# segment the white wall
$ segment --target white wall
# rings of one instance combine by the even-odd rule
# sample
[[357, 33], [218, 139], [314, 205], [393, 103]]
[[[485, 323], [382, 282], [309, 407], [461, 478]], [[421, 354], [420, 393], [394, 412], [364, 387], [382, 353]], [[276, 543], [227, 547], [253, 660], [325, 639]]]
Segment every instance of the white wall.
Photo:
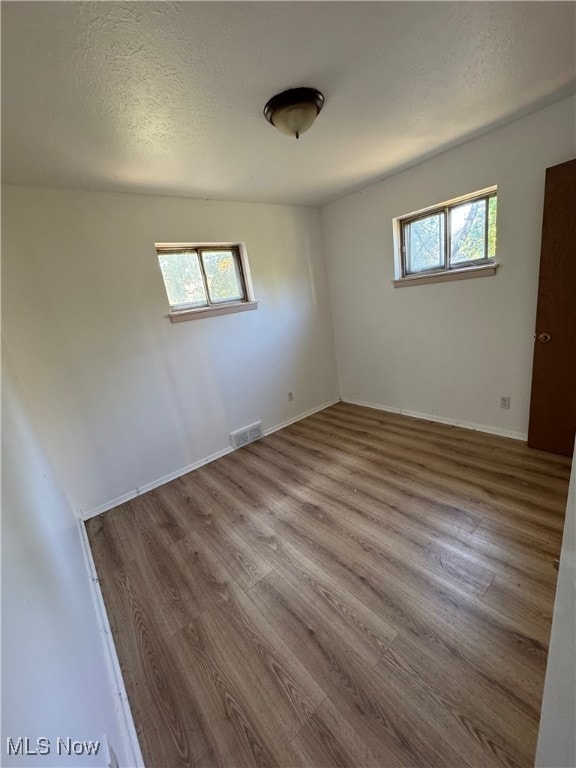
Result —
[[576, 462], [572, 468], [567, 505], [552, 627], [536, 757], [536, 768], [569, 768], [576, 765], [576, 556]]
[[[179, 198], [13, 187], [3, 189], [3, 329], [13, 351], [15, 369], [22, 381], [31, 413], [74, 511], [81, 515], [229, 447], [229, 432], [261, 419], [265, 430], [339, 397], [320, 217], [317, 209], [208, 201]], [[173, 324], [166, 317], [168, 305], [154, 247], [157, 242], [242, 241], [246, 243], [258, 310]], [[294, 391], [294, 403], [288, 403], [287, 392]]]
[[[103, 766], [108, 764], [103, 747], [95, 757], [80, 758], [57, 754], [57, 738], [98, 741], [104, 733], [122, 765], [130, 765], [110, 684], [78, 531], [78, 522], [53, 475], [50, 463], [26, 414], [22, 394], [4, 358], [3, 364], [2, 415], [2, 706], [0, 764], [6, 768], [13, 766]], [[51, 754], [44, 756], [16, 757], [7, 755], [7, 738], [16, 742], [19, 737], [29, 737], [31, 749], [35, 749], [37, 738], [50, 738]]]
[[[96, 738], [105, 731], [119, 752], [120, 737], [104, 674], [104, 663], [72, 513], [84, 514], [227, 448], [229, 432], [259, 419], [267, 429], [339, 397], [323, 241], [328, 254], [341, 393], [348, 399], [444, 417], [515, 433], [526, 431], [545, 168], [574, 156], [574, 100], [568, 100], [475, 140], [323, 209], [322, 218], [316, 209], [18, 187], [3, 189], [3, 329], [19, 385], [16, 406], [12, 389], [6, 389], [3, 546], [3, 660], [3, 735], [25, 727], [32, 738], [65, 729], [74, 738]], [[498, 274], [495, 278], [393, 289], [392, 217], [494, 184], [499, 186]], [[154, 249], [154, 241], [246, 241], [259, 310], [172, 325], [165, 317], [168, 307]], [[500, 394], [512, 395], [510, 412], [497, 408]]]
[[[323, 208], [325, 247], [328, 258], [340, 385], [343, 399], [446, 418], [521, 436], [527, 431], [545, 168], [576, 156], [574, 99], [569, 99], [492, 132]], [[502, 265], [495, 277], [394, 289], [392, 282], [394, 275], [392, 218], [487, 187], [498, 184], [498, 231], [497, 262]], [[511, 410], [499, 410], [499, 396], [511, 395]]]

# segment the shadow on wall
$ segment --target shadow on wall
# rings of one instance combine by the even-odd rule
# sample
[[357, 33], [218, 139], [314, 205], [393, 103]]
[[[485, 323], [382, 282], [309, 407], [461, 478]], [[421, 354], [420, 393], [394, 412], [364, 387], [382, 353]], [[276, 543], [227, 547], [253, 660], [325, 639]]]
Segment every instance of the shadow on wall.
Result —
[[[103, 766], [109, 764], [105, 746], [95, 755], [80, 757], [66, 752], [67, 739], [99, 741], [105, 733], [115, 753], [123, 757], [123, 744], [78, 531], [78, 523], [53, 474], [51, 466], [26, 415], [25, 403], [5, 355], [3, 363], [2, 409], [3, 422], [2, 471], [2, 756], [0, 763], [5, 768], [13, 766]], [[50, 740], [41, 744], [48, 754], [8, 755], [8, 738], [17, 750], [39, 751], [37, 739]], [[20, 738], [29, 739], [28, 743], [17, 744]], [[58, 738], [64, 742], [58, 751]]]

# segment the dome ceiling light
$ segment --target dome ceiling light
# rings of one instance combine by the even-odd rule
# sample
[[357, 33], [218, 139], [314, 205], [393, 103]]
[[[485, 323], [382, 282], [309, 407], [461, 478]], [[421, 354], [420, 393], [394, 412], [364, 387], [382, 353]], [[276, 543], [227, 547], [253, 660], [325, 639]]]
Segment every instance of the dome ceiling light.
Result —
[[317, 89], [306, 87], [302, 87], [287, 90], [271, 98], [267, 103], [264, 109], [264, 117], [281, 132], [297, 138], [311, 127], [324, 104], [324, 96]]

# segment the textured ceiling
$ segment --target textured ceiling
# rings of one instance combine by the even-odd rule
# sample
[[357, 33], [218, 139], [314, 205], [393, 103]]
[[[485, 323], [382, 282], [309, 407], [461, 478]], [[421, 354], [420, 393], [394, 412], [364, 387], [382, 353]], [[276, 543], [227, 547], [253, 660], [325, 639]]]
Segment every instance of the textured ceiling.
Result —
[[[497, 124], [506, 122], [574, 91], [575, 74], [575, 3], [569, 2], [2, 2], [2, 167], [4, 182], [79, 188], [151, 192], [233, 200], [323, 204], [365, 184], [380, 179]], [[266, 100], [279, 91], [301, 85], [315, 86], [325, 94], [326, 104], [314, 127], [298, 141], [275, 131], [261, 115]]]

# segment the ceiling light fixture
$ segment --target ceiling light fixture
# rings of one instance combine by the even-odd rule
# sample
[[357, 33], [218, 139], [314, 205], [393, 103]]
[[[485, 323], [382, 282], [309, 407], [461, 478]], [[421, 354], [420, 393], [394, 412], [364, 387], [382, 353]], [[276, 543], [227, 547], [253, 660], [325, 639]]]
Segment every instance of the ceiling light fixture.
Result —
[[267, 120], [281, 132], [297, 138], [311, 127], [324, 104], [324, 96], [317, 89], [306, 87], [301, 87], [284, 91], [271, 98], [267, 103], [264, 109], [264, 114]]

